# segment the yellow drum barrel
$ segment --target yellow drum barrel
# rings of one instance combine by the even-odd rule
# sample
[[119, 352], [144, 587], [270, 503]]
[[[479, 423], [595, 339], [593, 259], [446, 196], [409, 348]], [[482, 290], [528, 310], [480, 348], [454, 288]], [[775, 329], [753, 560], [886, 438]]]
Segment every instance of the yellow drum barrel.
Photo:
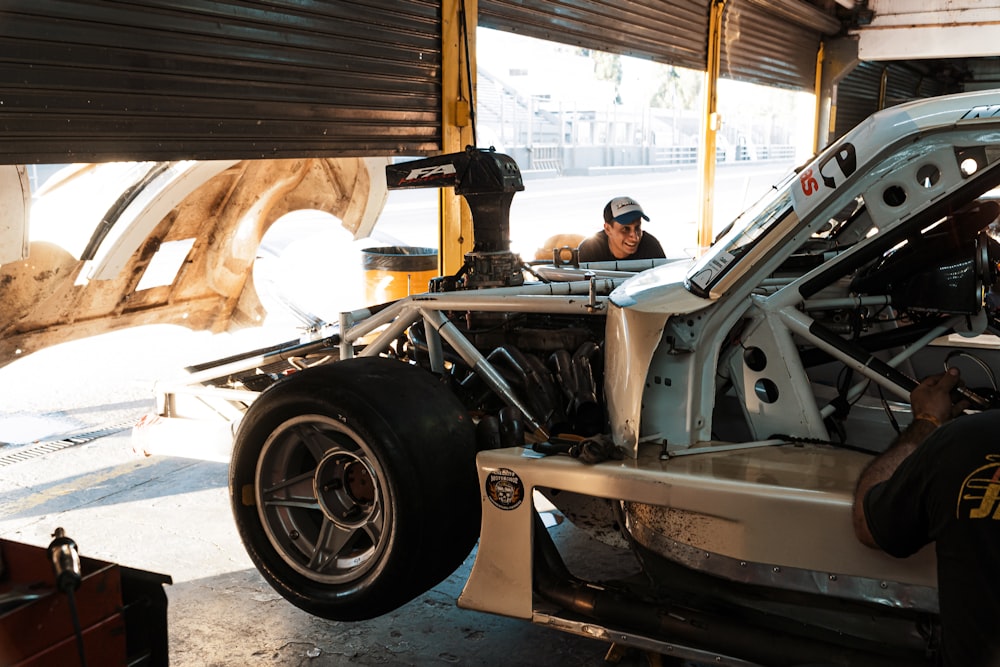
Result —
[[427, 292], [429, 281], [438, 275], [438, 254], [435, 248], [401, 246], [390, 246], [363, 249], [362, 258], [365, 277], [365, 300], [367, 305], [377, 304], [399, 299], [411, 294]]

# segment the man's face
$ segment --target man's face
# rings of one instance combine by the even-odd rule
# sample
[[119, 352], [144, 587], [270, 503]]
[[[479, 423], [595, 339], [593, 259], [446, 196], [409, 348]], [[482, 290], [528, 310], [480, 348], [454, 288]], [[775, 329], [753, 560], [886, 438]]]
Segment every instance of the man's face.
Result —
[[643, 218], [639, 218], [630, 224], [622, 224], [617, 222], [603, 223], [609, 240], [609, 248], [616, 259], [626, 259], [635, 253], [637, 249], [642, 236], [641, 222]]

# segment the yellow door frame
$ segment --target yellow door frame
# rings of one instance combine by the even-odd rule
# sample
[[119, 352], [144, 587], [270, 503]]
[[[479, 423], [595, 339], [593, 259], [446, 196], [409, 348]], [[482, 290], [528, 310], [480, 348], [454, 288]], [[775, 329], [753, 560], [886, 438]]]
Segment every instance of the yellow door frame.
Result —
[[823, 89], [823, 67], [825, 56], [825, 43], [821, 39], [817, 52], [815, 68], [814, 95], [815, 100], [814, 113], [813, 138], [812, 149], [814, 154], [819, 152], [822, 147], [821, 140], [825, 145], [825, 136], [822, 131]]
[[697, 242], [699, 247], [708, 247], [713, 241], [714, 190], [716, 161], [717, 133], [721, 126], [721, 121], [717, 108], [717, 89], [720, 72], [722, 25], [727, 0], [713, 0], [709, 16], [707, 58], [705, 78], [706, 84], [705, 90], [702, 135], [702, 151], [700, 157], [701, 175], [698, 220]]
[[[442, 0], [442, 39], [441, 62], [442, 102], [442, 153], [461, 152], [474, 142], [471, 111], [475, 106], [476, 82], [475, 33], [478, 20], [478, 0]], [[472, 251], [474, 243], [471, 212], [462, 197], [456, 197], [453, 187], [439, 189], [439, 269], [442, 275], [453, 275], [463, 265], [465, 253]]]

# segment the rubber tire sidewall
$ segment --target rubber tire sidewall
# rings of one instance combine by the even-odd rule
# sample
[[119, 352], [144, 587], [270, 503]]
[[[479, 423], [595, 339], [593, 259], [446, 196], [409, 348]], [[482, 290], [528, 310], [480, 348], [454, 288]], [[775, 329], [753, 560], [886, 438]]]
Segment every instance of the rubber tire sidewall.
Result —
[[[479, 532], [480, 510], [473, 427], [467, 413], [455, 397], [430, 373], [402, 362], [377, 357], [343, 361], [297, 373], [267, 389], [248, 409], [235, 438], [230, 475], [231, 502], [239, 534], [252, 561], [270, 585], [296, 606], [317, 616], [338, 620], [363, 620], [391, 611], [436, 585], [458, 567], [473, 548]], [[376, 565], [356, 580], [343, 585], [322, 584], [296, 571], [276, 552], [263, 527], [256, 507], [243, 504], [243, 488], [249, 484], [256, 488], [256, 467], [265, 441], [275, 429], [292, 417], [309, 414], [322, 415], [336, 419], [363, 438], [384, 471], [389, 488], [383, 489], [384, 502], [391, 504], [393, 518], [382, 537], [388, 542]]]

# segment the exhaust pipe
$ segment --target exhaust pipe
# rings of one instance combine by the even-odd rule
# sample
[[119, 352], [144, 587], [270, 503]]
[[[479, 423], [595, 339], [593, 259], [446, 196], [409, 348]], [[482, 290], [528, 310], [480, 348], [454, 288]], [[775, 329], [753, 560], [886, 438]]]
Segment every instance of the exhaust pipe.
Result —
[[549, 366], [558, 380], [567, 404], [566, 413], [573, 422], [573, 432], [589, 436], [601, 432], [603, 424], [603, 411], [597, 400], [596, 385], [591, 367], [590, 358], [600, 349], [594, 342], [586, 342], [580, 346], [572, 356], [565, 348], [554, 352], [549, 357]]

